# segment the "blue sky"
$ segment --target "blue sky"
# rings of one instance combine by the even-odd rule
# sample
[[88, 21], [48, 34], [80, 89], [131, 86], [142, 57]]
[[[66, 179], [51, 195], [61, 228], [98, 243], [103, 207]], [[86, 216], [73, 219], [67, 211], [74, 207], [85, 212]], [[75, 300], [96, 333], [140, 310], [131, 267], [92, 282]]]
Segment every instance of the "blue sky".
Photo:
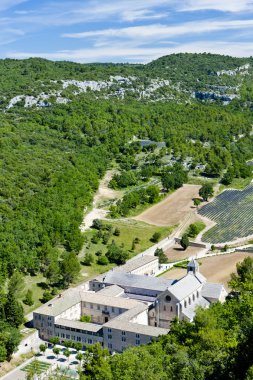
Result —
[[148, 62], [166, 54], [181, 52], [207, 52], [225, 54], [236, 56], [253, 56], [253, 0], [0, 0], [0, 57], [23, 58], [38, 56], [54, 60], [68, 60], [80, 62]]

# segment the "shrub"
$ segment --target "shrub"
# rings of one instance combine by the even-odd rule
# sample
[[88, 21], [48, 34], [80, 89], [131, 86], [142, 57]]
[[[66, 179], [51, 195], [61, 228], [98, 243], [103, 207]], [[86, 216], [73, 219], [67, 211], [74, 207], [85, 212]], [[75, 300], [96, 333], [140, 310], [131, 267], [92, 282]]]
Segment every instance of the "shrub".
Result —
[[80, 317], [80, 321], [83, 322], [87, 323], [91, 322], [91, 316], [89, 315], [84, 315]]

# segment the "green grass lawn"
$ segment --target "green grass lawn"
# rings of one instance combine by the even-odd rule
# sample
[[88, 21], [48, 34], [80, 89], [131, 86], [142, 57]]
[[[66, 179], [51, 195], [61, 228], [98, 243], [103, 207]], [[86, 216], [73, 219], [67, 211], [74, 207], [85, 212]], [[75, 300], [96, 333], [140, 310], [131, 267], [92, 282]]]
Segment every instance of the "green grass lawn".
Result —
[[241, 178], [234, 178], [231, 184], [224, 186], [226, 185], [220, 185], [219, 192], [221, 192], [226, 189], [230, 188], [237, 189], [243, 189], [249, 185], [253, 178], [249, 177], [245, 179]]
[[[120, 230], [120, 236], [111, 236], [108, 243], [109, 245], [114, 240], [118, 246], [122, 246], [124, 250], [129, 251], [131, 257], [145, 250], [155, 244], [149, 240], [155, 232], [159, 232], [161, 235], [160, 240], [161, 240], [170, 235], [175, 226], [171, 227], [160, 227], [129, 219], [122, 219], [124, 220], [111, 221], [107, 222], [114, 227], [118, 227]], [[89, 279], [98, 274], [103, 273], [109, 270], [116, 265], [112, 264], [104, 266], [96, 264], [96, 260], [97, 258], [95, 254], [98, 251], [102, 251], [104, 255], [108, 249], [100, 240], [97, 244], [91, 243], [90, 239], [96, 234], [97, 230], [88, 230], [85, 234], [87, 241], [79, 255], [81, 263], [86, 252], [92, 253], [94, 256], [94, 263], [90, 266], [82, 265], [82, 281]], [[132, 244], [134, 238], [139, 238], [140, 243], [136, 245], [135, 250], [131, 252]]]
[[33, 310], [41, 305], [40, 298], [41, 300], [44, 290], [44, 289], [38, 285], [38, 284], [42, 283], [46, 281], [42, 274], [39, 274], [35, 276], [25, 276], [24, 278], [25, 282], [25, 286], [24, 295], [25, 295], [28, 289], [32, 290], [34, 303], [32, 306], [25, 305], [23, 304], [24, 309], [25, 313], [26, 314], [30, 313]]

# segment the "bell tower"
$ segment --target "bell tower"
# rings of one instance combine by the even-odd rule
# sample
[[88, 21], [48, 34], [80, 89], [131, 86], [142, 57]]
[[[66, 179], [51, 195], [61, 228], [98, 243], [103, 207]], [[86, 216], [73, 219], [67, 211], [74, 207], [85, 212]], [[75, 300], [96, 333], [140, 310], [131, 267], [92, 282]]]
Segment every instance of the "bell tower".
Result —
[[195, 274], [199, 272], [199, 265], [196, 260], [193, 259], [188, 263], [187, 268], [187, 273], [191, 273], [195, 275]]

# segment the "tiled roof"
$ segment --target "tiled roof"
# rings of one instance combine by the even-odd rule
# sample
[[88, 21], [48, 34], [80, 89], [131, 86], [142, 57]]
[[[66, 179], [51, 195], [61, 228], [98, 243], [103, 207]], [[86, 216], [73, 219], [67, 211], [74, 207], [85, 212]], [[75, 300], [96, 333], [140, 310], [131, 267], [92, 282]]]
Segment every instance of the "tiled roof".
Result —
[[173, 295], [180, 301], [187, 297], [200, 288], [202, 283], [198, 280], [194, 274], [190, 273], [187, 274], [187, 275], [179, 280], [173, 285], [168, 288], [169, 292]]
[[102, 329], [102, 325], [97, 324], [93, 323], [88, 323], [75, 320], [71, 320], [60, 318], [58, 318], [55, 322], [56, 325], [73, 328], [79, 329], [85, 331], [96, 332]]
[[202, 296], [208, 299], [209, 298], [216, 299], [218, 300], [224, 288], [222, 284], [209, 283], [205, 283], [203, 287], [201, 292]]
[[106, 284], [116, 284], [123, 287], [128, 287], [146, 289], [157, 291], [163, 291], [171, 285], [176, 280], [172, 280], [140, 275], [121, 272], [110, 271], [104, 276], [103, 281]]
[[117, 297], [124, 293], [124, 289], [117, 285], [110, 285], [112, 286], [108, 286], [104, 288], [103, 288], [97, 292], [97, 293], [109, 296], [112, 296]]

